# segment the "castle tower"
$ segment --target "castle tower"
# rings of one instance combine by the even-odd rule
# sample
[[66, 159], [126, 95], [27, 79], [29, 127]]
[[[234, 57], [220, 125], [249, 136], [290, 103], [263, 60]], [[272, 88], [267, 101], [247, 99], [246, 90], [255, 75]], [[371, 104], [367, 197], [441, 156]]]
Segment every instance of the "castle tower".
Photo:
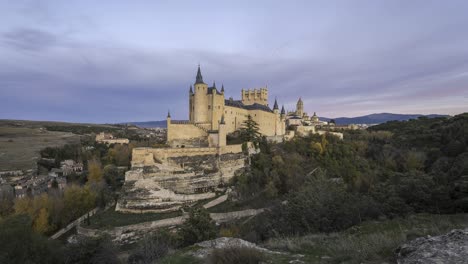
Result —
[[167, 132], [167, 142], [168, 142], [171, 140], [170, 135], [173, 133], [170, 133], [171, 131], [170, 132], [171, 128], [171, 118], [170, 111], [168, 111], [166, 122]]
[[222, 147], [227, 145], [226, 140], [226, 138], [227, 134], [225, 121], [224, 114], [223, 114], [220, 121], [218, 131], [218, 147]]
[[278, 114], [279, 113], [278, 102], [277, 104], [277, 100], [275, 97], [275, 100], [273, 110], [275, 114]]
[[315, 123], [319, 122], [319, 118], [316, 114], [316, 112], [314, 112], [313, 116], [311, 118], [312, 122], [317, 122]]
[[296, 106], [296, 115], [300, 117], [302, 117], [304, 113], [304, 107], [303, 102], [301, 98], [299, 98], [299, 99]]
[[208, 85], [203, 82], [203, 79], [199, 65], [194, 86], [193, 104], [191, 109], [192, 113], [192, 117], [193, 117], [191, 121], [194, 123], [205, 123], [209, 122], [209, 116], [210, 114], [207, 107], [208, 103], [208, 98], [207, 94], [208, 90]]
[[242, 89], [241, 94], [242, 99], [242, 103], [245, 105], [251, 105], [256, 103], [264, 105], [268, 105], [268, 90], [265, 86], [265, 88], [255, 89], [250, 89], [246, 90]]
[[192, 85], [190, 85], [189, 94], [189, 120], [190, 122], [194, 122], [193, 119], [194, 119], [193, 115], [194, 111], [193, 112], [194, 104], [194, 95]]

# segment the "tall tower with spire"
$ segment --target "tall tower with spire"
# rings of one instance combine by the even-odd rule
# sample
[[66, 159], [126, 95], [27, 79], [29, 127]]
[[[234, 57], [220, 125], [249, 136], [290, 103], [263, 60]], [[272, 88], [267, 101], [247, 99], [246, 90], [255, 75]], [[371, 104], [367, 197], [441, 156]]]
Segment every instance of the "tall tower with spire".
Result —
[[209, 117], [209, 112], [207, 107], [208, 103], [208, 95], [207, 97], [208, 90], [208, 86], [203, 80], [203, 78], [199, 64], [198, 67], [194, 85], [193, 87], [194, 89], [193, 94], [190, 95], [190, 99], [191, 103], [190, 105], [189, 114], [190, 122], [195, 123], [205, 123], [209, 122], [208, 115]]
[[300, 117], [302, 117], [304, 113], [304, 106], [303, 102], [301, 98], [299, 98], [299, 99], [296, 106], [296, 115]]

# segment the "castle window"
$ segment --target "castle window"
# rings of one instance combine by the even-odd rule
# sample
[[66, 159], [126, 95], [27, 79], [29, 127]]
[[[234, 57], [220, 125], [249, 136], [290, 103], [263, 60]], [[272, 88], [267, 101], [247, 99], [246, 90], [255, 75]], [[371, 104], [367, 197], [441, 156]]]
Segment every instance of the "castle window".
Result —
[[211, 107], [212, 106], [208, 105], [208, 109], [211, 109]]

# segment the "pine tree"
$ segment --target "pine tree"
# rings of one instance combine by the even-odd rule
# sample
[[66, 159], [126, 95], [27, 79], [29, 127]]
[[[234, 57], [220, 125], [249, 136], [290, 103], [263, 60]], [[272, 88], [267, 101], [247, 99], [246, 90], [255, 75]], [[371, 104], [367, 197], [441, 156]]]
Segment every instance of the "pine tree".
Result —
[[260, 132], [259, 131], [259, 125], [252, 119], [251, 115], [248, 115], [247, 120], [243, 121], [243, 126], [240, 130], [240, 134], [243, 141], [246, 142], [258, 142], [261, 136]]

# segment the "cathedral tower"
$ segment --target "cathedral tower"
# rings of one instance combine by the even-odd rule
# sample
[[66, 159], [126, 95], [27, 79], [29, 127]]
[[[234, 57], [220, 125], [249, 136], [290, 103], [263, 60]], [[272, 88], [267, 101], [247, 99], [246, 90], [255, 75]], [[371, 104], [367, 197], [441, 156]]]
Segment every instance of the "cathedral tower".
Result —
[[299, 99], [296, 106], [296, 115], [300, 117], [302, 117], [304, 113], [304, 106], [303, 102], [301, 98], [299, 98]]

